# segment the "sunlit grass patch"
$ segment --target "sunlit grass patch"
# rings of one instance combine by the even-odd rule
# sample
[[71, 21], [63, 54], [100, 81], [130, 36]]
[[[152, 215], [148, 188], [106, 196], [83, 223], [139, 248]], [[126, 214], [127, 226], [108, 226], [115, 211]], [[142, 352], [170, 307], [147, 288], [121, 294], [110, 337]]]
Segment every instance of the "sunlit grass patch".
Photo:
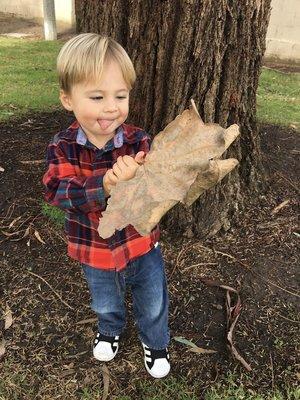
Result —
[[43, 111], [59, 107], [58, 92], [58, 86], [56, 72], [56, 57], [63, 43], [58, 41], [29, 41], [20, 39], [0, 38], [0, 83], [1, 87], [0, 98], [0, 121], [26, 114], [30, 111]]
[[259, 121], [274, 124], [290, 126], [293, 126], [298, 129], [300, 128], [300, 73], [285, 73], [264, 68], [263, 69], [260, 77], [257, 95], [257, 116]]

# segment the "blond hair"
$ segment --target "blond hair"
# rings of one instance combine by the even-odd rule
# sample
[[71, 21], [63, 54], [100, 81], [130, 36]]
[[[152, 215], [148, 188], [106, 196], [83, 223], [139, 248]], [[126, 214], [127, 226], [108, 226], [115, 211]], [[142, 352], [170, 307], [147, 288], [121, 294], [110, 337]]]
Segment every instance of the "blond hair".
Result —
[[124, 48], [112, 38], [94, 33], [84, 33], [74, 37], [64, 44], [59, 53], [57, 60], [57, 68], [59, 79], [60, 88], [67, 93], [70, 93], [73, 85], [78, 83], [87, 82], [101, 78], [104, 63], [112, 60], [118, 63], [122, 71], [124, 79], [129, 89], [131, 89], [136, 79], [135, 71], [132, 63]]

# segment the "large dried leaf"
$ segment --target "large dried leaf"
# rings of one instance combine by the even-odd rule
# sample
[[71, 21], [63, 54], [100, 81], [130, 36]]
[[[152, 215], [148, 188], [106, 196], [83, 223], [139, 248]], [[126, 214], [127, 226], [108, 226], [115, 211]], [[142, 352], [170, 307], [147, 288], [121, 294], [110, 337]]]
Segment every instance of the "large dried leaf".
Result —
[[165, 213], [177, 203], [181, 202], [189, 206], [206, 190], [215, 185], [239, 163], [236, 159], [219, 159], [226, 150], [239, 134], [238, 125], [233, 125], [226, 129], [217, 124], [204, 124], [192, 101], [192, 106], [177, 117], [161, 132], [155, 137], [150, 151], [145, 158], [145, 163], [140, 166], [134, 178], [125, 182], [119, 182], [112, 190], [108, 205], [101, 218], [98, 231], [101, 237], [106, 238], [110, 237], [116, 230], [120, 230], [131, 223], [141, 235], [148, 235]]

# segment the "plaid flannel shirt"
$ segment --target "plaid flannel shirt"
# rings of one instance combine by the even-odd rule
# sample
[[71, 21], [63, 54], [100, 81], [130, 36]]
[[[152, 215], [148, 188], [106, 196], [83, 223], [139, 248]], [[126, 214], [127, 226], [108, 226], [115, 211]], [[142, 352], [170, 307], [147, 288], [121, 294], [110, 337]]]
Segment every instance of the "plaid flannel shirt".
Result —
[[103, 188], [103, 177], [107, 170], [111, 168], [119, 156], [129, 155], [133, 156], [140, 151], [149, 152], [150, 138], [144, 131], [136, 127], [124, 124], [119, 127], [115, 135], [103, 148], [99, 149], [89, 141], [76, 120], [69, 128], [57, 134], [49, 145], [47, 151], [48, 169], [44, 175], [43, 182], [46, 188], [45, 198], [48, 203], [58, 207], [66, 212], [65, 227], [68, 238], [68, 255], [84, 264], [97, 268], [123, 270], [128, 262], [148, 252], [159, 239], [159, 228], [155, 227], [149, 236], [141, 236], [131, 224], [120, 231], [116, 231], [114, 235], [107, 239], [102, 239], [99, 235], [97, 230], [102, 211], [106, 209], [107, 204]]

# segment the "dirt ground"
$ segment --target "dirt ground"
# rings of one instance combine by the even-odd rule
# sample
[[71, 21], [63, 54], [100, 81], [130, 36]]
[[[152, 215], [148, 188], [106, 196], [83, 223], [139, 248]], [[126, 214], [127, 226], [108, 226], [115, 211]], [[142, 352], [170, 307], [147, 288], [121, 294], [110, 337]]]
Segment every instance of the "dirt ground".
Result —
[[[0, 34], [8, 37], [23, 38], [35, 40], [44, 38], [44, 34], [43, 25], [40, 24], [33, 20], [21, 18], [13, 14], [9, 14], [0, 12]], [[67, 39], [73, 33], [69, 31], [71, 30], [66, 30], [62, 25], [57, 25], [57, 31], [58, 39]]]
[[[299, 231], [297, 227], [297, 203], [299, 172], [299, 132], [272, 126], [262, 126], [260, 130], [264, 163], [267, 169], [268, 191], [257, 196], [249, 197], [246, 209], [237, 216], [237, 223], [224, 235], [219, 234], [209, 240], [173, 238], [163, 231], [162, 246], [168, 274], [170, 295], [170, 323], [172, 337], [182, 336], [202, 347], [217, 350], [216, 354], [202, 355], [191, 352], [187, 346], [172, 339], [170, 349], [172, 360], [172, 377], [186, 377], [188, 383], [198, 386], [199, 400], [208, 388], [231, 372], [235, 373], [239, 384], [250, 390], [270, 393], [274, 388], [297, 384], [299, 373], [297, 369], [296, 350], [299, 338], [299, 315], [297, 309], [299, 302]], [[70, 117], [60, 112], [36, 115], [2, 124], [0, 128], [0, 166], [5, 170], [0, 173], [1, 192], [0, 197], [0, 249], [1, 327], [6, 349], [0, 368], [8, 399], [79, 399], [85, 388], [102, 388], [101, 364], [91, 357], [91, 345], [95, 332], [94, 314], [90, 311], [88, 291], [78, 264], [67, 257], [64, 233], [41, 213], [42, 191], [41, 177], [46, 168], [43, 161], [46, 147], [53, 134], [70, 122]], [[129, 306], [129, 323], [116, 359], [107, 365], [112, 379], [109, 386], [110, 397], [126, 395], [134, 399], [144, 399], [142, 392], [136, 389], [138, 382], [151, 381], [143, 367], [142, 353]], [[234, 333], [235, 346], [253, 369], [246, 374], [242, 365], [232, 358], [226, 347], [226, 325], [225, 290], [215, 287], [209, 287], [201, 281], [205, 276], [239, 289], [243, 308]], [[8, 306], [12, 312], [13, 324], [7, 330], [4, 326], [5, 312]]]

